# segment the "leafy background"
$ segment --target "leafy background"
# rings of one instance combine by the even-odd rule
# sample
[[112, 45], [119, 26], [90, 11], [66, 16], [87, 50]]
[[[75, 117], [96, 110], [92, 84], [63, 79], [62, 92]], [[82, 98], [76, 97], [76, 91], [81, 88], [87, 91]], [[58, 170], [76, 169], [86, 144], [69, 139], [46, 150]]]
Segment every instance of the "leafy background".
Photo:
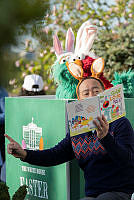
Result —
[[1, 59], [1, 66], [0, 70], [2, 75], [1, 82], [7, 89], [11, 95], [17, 95], [20, 89], [26, 74], [37, 73], [43, 77], [45, 86], [44, 88], [47, 94], [55, 94], [56, 85], [55, 85], [51, 76], [51, 67], [56, 59], [53, 48], [53, 34], [57, 33], [59, 38], [62, 42], [63, 46], [65, 45], [65, 40], [67, 29], [71, 26], [76, 36], [79, 27], [84, 21], [89, 20], [98, 26], [98, 34], [93, 46], [94, 51], [98, 56], [102, 56], [105, 60], [105, 74], [108, 79], [112, 81], [114, 77], [113, 76], [115, 71], [122, 72], [125, 70], [134, 69], [134, 1], [130, 0], [115, 0], [111, 1], [101, 0], [82, 0], [78, 1], [72, 0], [64, 1], [66, 0], [55, 0], [51, 1], [43, 0], [35, 0], [29, 1], [23, 0], [1, 0], [0, 2], [3, 7], [0, 6], [1, 11], [0, 26], [2, 31], [0, 34], [1, 39], [0, 43]]

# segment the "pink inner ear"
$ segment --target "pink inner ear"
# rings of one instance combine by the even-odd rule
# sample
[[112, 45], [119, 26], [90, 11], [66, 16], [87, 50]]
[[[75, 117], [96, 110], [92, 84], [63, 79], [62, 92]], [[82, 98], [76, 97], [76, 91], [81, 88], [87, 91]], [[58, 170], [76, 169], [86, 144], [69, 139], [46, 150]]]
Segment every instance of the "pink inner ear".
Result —
[[54, 35], [53, 40], [53, 44], [55, 51], [57, 55], [61, 55], [63, 52], [63, 50], [60, 42], [57, 36], [58, 35]]
[[74, 43], [75, 39], [74, 34], [71, 28], [69, 28], [67, 32], [66, 39], [66, 51], [69, 52], [74, 52]]

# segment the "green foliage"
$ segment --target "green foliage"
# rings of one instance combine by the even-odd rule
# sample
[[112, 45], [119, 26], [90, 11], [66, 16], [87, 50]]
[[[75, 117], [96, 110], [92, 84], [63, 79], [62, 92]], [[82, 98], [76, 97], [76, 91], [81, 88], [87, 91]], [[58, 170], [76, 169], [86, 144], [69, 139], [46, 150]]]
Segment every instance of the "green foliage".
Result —
[[25, 185], [21, 186], [20, 187], [15, 193], [12, 198], [12, 200], [24, 200], [27, 193], [27, 189], [26, 191], [27, 186]]
[[11, 0], [13, 1], [7, 0], [0, 0], [0, 43], [0, 49], [6, 45], [13, 44], [11, 43], [15, 41], [16, 32], [19, 26], [22, 26], [22, 28], [25, 24], [30, 23], [34, 24], [35, 22], [35, 20], [41, 20], [44, 16], [45, 12], [48, 11], [49, 5], [49, 1], [43, 0], [30, 0], [32, 1], [24, 0]]
[[[24, 74], [34, 73], [38, 73], [42, 75], [45, 81], [45, 85], [47, 90], [47, 94], [54, 94], [55, 90], [55, 86], [51, 77], [50, 73], [51, 67], [56, 59], [53, 50], [52, 34], [58, 32], [59, 41], [63, 41], [63, 46], [65, 46], [65, 35], [69, 27], [73, 27], [72, 28], [75, 33], [75, 37], [80, 26], [84, 21], [89, 20], [94, 24], [95, 24], [99, 27], [98, 32], [98, 36], [93, 46], [94, 51], [98, 56], [102, 56], [105, 60], [105, 74], [108, 79], [112, 81], [114, 77], [113, 76], [115, 71], [120, 72], [134, 68], [134, 30], [134, 1], [130, 0], [117, 0], [110, 3], [106, 0], [96, 0], [92, 1], [86, 0], [82, 1], [62, 0], [53, 0], [53, 4], [49, 7], [51, 8], [50, 12], [44, 19], [43, 23], [41, 23], [42, 29], [37, 29], [36, 34], [36, 38], [38, 39], [39, 43], [38, 47], [35, 50], [38, 55], [35, 60], [25, 61], [25, 57], [19, 58], [20, 62], [20, 67], [13, 66], [16, 73], [10, 82], [12, 83], [9, 89], [16, 93], [21, 86], [24, 76]], [[31, 68], [31, 62], [33, 63], [34, 67]]]
[[10, 200], [10, 197], [7, 195], [9, 194], [3, 193], [0, 197], [1, 200]]
[[[49, 62], [49, 58], [51, 62], [54, 62], [54, 59], [51, 59], [51, 54], [47, 54], [47, 51], [41, 51], [41, 52], [36, 49], [36, 51], [32, 50], [30, 45], [27, 49], [27, 46], [26, 49], [23, 53], [25, 54], [13, 63], [13, 68], [15, 69], [16, 73], [16, 75], [11, 78], [9, 82], [10, 86], [9, 89], [12, 90], [12, 93], [18, 94], [21, 87], [23, 83], [24, 77], [29, 74], [34, 74], [32, 73], [38, 74], [42, 76], [44, 80], [44, 84], [45, 86], [44, 88], [46, 92], [46, 94], [55, 94], [55, 86], [51, 77], [50, 73], [51, 67], [50, 69], [51, 64]], [[30, 58], [33, 57], [33, 59]]]
[[130, 22], [132, 23], [127, 25], [128, 26], [122, 25], [119, 27], [115, 27], [115, 30], [110, 31], [108, 30], [103, 31], [99, 34], [99, 38], [98, 41], [95, 42], [95, 52], [98, 54], [96, 55], [102, 56], [105, 60], [105, 68], [106, 76], [111, 80], [113, 79], [113, 75], [115, 71], [120, 72], [134, 68], [134, 39], [133, 41], [134, 35], [134, 31], [133, 33], [134, 26], [134, 22]]
[[[9, 45], [16, 44], [17, 39], [17, 35], [24, 33], [28, 33], [28, 31], [33, 32], [33, 28], [34, 28], [36, 23], [40, 21], [40, 27], [44, 16], [45, 15], [49, 12], [49, 1], [47, 0], [0, 0], [0, 61], [1, 65], [0, 70], [0, 84], [3, 84], [8, 77], [7, 75], [9, 72], [11, 66], [9, 62], [9, 58], [12, 59], [6, 54], [9, 54], [10, 48], [9, 50]], [[38, 28], [39, 30], [39, 25]]]
[[[21, 186], [19, 188], [15, 193], [12, 198], [12, 200], [24, 200], [26, 196], [27, 192], [27, 186], [25, 185]], [[0, 200], [10, 200], [10, 197], [8, 189], [9, 191], [9, 187], [5, 184], [7, 183], [0, 182]]]
[[0, 199], [3, 200], [10, 200], [9, 191], [8, 192], [9, 187], [5, 184], [6, 183], [0, 182]]

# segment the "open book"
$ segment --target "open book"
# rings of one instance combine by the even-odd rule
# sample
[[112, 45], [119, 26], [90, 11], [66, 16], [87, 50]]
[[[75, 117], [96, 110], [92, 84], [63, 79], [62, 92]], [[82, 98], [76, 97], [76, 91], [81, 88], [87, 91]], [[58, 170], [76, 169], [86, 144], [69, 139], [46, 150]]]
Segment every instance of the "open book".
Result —
[[73, 136], [87, 132], [96, 128], [94, 124], [93, 125], [93, 120], [97, 119], [98, 116], [104, 115], [109, 123], [123, 116], [126, 114], [125, 109], [124, 97], [122, 83], [118, 85], [113, 87], [104, 91], [104, 92], [99, 94], [99, 95], [82, 100], [77, 100], [69, 102], [66, 104], [67, 110], [69, 127], [70, 131], [70, 136]]

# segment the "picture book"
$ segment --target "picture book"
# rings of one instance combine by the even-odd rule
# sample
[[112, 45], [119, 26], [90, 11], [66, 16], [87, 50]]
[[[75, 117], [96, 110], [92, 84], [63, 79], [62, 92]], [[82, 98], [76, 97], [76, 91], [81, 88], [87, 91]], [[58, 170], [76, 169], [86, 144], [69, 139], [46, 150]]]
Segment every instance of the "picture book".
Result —
[[106, 90], [98, 95], [93, 97], [88, 98], [81, 100], [77, 100], [69, 102], [68, 101], [66, 105], [68, 118], [68, 123], [70, 131], [70, 135], [73, 136], [87, 132], [95, 129], [96, 128], [93, 122], [93, 120], [97, 120], [97, 117], [102, 115], [103, 114], [109, 123], [123, 116], [126, 114], [125, 107], [124, 99], [123, 88], [122, 84], [120, 84], [118, 85]]

